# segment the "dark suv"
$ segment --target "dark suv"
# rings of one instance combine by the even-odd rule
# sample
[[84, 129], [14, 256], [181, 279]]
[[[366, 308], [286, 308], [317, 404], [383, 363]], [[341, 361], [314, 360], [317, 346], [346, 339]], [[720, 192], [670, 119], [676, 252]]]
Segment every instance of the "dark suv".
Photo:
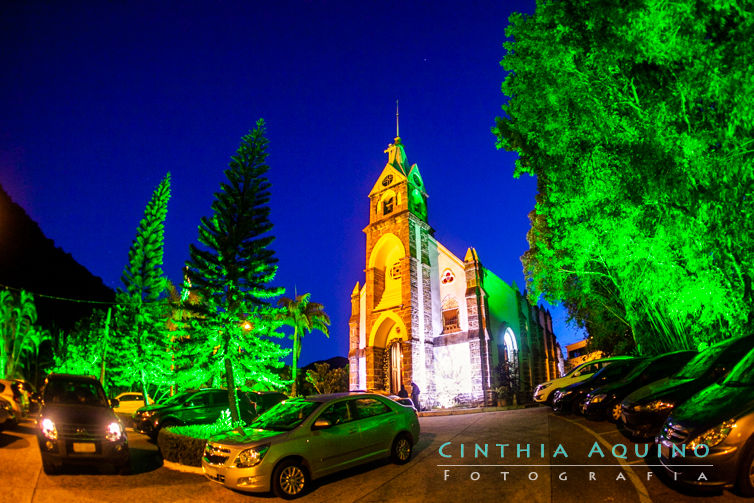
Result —
[[[191, 424], [211, 424], [221, 417], [223, 411], [229, 409], [228, 392], [224, 389], [202, 389], [176, 394], [162, 403], [149, 405], [138, 409], [133, 415], [134, 429], [155, 439], [161, 428], [171, 426], [179, 426]], [[242, 419], [249, 423], [256, 416], [255, 407], [246, 394], [241, 392], [237, 395], [239, 399], [239, 411]]]
[[50, 374], [44, 383], [37, 435], [44, 470], [48, 475], [57, 472], [64, 463], [77, 462], [98, 463], [102, 461], [111, 462], [119, 473], [128, 473], [130, 469], [128, 442], [124, 427], [110, 407], [118, 404], [109, 402], [100, 383], [95, 377], [65, 374]]

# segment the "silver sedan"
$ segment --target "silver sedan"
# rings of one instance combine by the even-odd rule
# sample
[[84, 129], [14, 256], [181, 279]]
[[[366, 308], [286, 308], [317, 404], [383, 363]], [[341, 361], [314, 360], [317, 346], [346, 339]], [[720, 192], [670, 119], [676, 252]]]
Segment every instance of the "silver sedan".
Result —
[[297, 497], [305, 493], [311, 481], [326, 475], [380, 458], [389, 458], [400, 464], [408, 462], [420, 432], [416, 411], [380, 395], [363, 393], [344, 393], [286, 400], [259, 417], [247, 428], [242, 431], [236, 430], [212, 437], [206, 444], [202, 464], [205, 476], [232, 489], [253, 492], [273, 491], [277, 496], [288, 499]]

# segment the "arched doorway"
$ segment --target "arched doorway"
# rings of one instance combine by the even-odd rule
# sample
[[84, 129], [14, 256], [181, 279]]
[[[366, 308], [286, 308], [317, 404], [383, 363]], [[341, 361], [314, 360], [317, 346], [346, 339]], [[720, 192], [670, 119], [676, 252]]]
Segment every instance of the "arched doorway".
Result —
[[402, 358], [401, 345], [398, 340], [394, 340], [390, 345], [388, 353], [389, 355], [389, 391], [395, 395], [399, 392], [402, 385]]

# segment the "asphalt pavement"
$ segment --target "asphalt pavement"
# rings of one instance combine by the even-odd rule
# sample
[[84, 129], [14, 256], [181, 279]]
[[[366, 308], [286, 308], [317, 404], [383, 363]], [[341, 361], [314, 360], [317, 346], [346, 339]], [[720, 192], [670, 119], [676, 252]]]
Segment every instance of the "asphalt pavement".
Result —
[[[662, 502], [711, 502], [749, 501], [726, 491], [701, 496], [685, 494], [661, 480], [650, 458], [639, 457], [633, 444], [623, 437], [612, 424], [588, 421], [579, 417], [561, 417], [553, 415], [548, 407], [472, 414], [420, 417], [422, 433], [411, 461], [405, 465], [376, 462], [317, 481], [312, 491], [299, 500], [303, 502], [450, 502], [514, 500], [530, 503], [549, 502]], [[133, 474], [126, 476], [116, 475], [110, 466], [68, 467], [61, 475], [49, 476], [43, 473], [33, 423], [24, 423], [18, 429], [0, 432], [0, 502], [26, 503], [149, 502], [229, 502], [278, 501], [271, 494], [253, 495], [231, 491], [193, 471], [178, 471], [164, 465], [157, 447], [144, 436], [128, 431]], [[627, 447], [626, 459], [613, 455], [622, 453], [621, 445]]]

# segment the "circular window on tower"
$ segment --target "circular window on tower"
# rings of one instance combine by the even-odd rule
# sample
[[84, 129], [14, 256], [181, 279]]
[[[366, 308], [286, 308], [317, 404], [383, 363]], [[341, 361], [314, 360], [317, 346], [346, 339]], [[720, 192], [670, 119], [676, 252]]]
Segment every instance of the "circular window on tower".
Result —
[[453, 272], [448, 268], [446, 268], [443, 272], [441, 278], [442, 283], [445, 284], [451, 283], [453, 282], [455, 278]]
[[393, 180], [393, 178], [392, 174], [388, 174], [383, 178], [382, 183], [383, 186], [387, 186], [391, 184]]

